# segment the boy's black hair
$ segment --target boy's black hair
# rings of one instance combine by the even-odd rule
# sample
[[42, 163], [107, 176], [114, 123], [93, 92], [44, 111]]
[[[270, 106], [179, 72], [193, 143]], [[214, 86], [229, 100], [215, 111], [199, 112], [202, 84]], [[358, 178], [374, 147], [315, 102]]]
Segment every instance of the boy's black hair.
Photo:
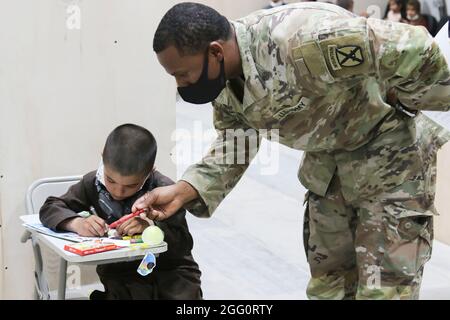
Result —
[[156, 31], [153, 42], [153, 50], [158, 53], [173, 45], [177, 48], [180, 54], [195, 54], [205, 51], [210, 42], [221, 40], [229, 40], [232, 34], [230, 23], [227, 18], [222, 15], [212, 8], [198, 3], [186, 2], [175, 5], [167, 12], [162, 19]]
[[153, 168], [157, 152], [157, 144], [155, 139], [151, 132], [144, 128], [133, 124], [124, 124], [113, 130], [108, 137], [103, 150], [103, 164], [115, 171], [124, 176], [141, 175], [148, 175]]

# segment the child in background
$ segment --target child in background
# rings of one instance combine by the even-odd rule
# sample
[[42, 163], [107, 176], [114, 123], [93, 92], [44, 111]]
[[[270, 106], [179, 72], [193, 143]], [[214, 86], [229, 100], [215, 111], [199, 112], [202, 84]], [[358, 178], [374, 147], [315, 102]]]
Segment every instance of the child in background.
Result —
[[[102, 163], [97, 171], [90, 172], [74, 185], [62, 197], [49, 197], [40, 210], [40, 219], [45, 226], [55, 230], [75, 232], [82, 236], [100, 237], [105, 235], [108, 225], [130, 212], [135, 201], [147, 192], [157, 187], [173, 184], [171, 180], [154, 169], [157, 150], [157, 144], [152, 134], [147, 130], [136, 125], [126, 124], [115, 129], [109, 136], [104, 147]], [[105, 288], [105, 293], [97, 291], [91, 295], [91, 299], [180, 299], [185, 300], [202, 299], [200, 276], [201, 272], [191, 253], [193, 242], [185, 217], [185, 212], [182, 208], [174, 217], [155, 224], [163, 230], [169, 250], [158, 257], [156, 267], [149, 276], [143, 277], [136, 272], [140, 261], [101, 265], [97, 266], [97, 273]], [[118, 236], [141, 234], [149, 225], [148, 221], [136, 217], [120, 225], [117, 229]], [[92, 206], [98, 214], [85, 217], [81, 212], [90, 211]]]
[[417, 0], [409, 0], [406, 7], [406, 12], [407, 16], [406, 20], [402, 21], [411, 25], [419, 26], [423, 26], [428, 29], [429, 28], [428, 23], [424, 16], [421, 15], [421, 5], [419, 1]]
[[401, 22], [403, 18], [402, 15], [402, 7], [403, 5], [401, 0], [390, 0], [389, 3], [389, 10], [386, 17], [386, 20], [394, 22]]

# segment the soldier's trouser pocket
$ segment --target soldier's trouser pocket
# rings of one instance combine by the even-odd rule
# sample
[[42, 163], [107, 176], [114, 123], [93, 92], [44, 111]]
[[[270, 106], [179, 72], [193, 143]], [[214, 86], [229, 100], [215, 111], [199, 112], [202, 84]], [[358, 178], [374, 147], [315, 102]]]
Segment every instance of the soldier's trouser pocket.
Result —
[[403, 284], [408, 284], [408, 279], [414, 280], [415, 284], [419, 284], [425, 263], [430, 259], [432, 251], [433, 231], [433, 215], [412, 215], [399, 218], [388, 218], [385, 225], [386, 235], [386, 249], [384, 257], [385, 259], [383, 265], [385, 271], [398, 276], [401, 283], [405, 280]]
[[359, 273], [359, 286], [357, 298], [376, 299], [418, 299], [424, 266], [431, 256], [433, 235], [433, 212], [429, 210], [428, 202], [424, 194], [408, 195], [408, 188], [404, 188], [404, 198], [390, 198], [388, 193], [387, 198], [361, 202], [358, 213], [359, 219], [355, 243]]

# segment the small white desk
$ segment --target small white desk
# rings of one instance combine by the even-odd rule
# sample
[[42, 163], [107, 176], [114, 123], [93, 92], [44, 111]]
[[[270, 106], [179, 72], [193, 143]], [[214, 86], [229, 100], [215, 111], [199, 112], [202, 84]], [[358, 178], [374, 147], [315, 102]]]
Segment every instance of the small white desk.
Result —
[[161, 253], [167, 251], [167, 243], [164, 242], [159, 245], [149, 248], [142, 249], [130, 248], [124, 248], [85, 256], [81, 256], [64, 250], [64, 246], [67, 244], [73, 244], [74, 242], [60, 239], [43, 234], [31, 229], [27, 229], [38, 242], [49, 248], [53, 251], [61, 258], [60, 265], [58, 289], [58, 300], [65, 300], [67, 264], [69, 262], [78, 264], [93, 265], [97, 265], [131, 261], [142, 259], [146, 253], [151, 252], [157, 256]]

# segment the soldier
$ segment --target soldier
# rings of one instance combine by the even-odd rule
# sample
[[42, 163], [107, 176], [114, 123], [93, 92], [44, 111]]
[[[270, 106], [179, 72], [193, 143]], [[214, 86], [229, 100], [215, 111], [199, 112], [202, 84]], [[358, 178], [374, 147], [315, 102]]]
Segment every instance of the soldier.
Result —
[[450, 73], [444, 57], [425, 28], [356, 16], [337, 6], [324, 3], [298, 3], [267, 11], [259, 11], [237, 21], [230, 21], [209, 7], [194, 3], [181, 3], [169, 10], [161, 21], [154, 38], [154, 49], [161, 64], [176, 80], [181, 97], [188, 102], [201, 104], [212, 101], [214, 109], [214, 122], [218, 137], [203, 161], [190, 167], [177, 184], [154, 190], [137, 201], [133, 209], [150, 208], [149, 218], [158, 220], [168, 218], [182, 206], [198, 217], [210, 217], [221, 202], [241, 178], [256, 151], [247, 146], [245, 163], [232, 163], [221, 161], [234, 148], [226, 148], [227, 152], [217, 152], [234, 143], [234, 139], [226, 139], [226, 129], [252, 129], [255, 136], [263, 129], [278, 130], [280, 143], [305, 152], [299, 174], [300, 181], [309, 191], [306, 196], [307, 207], [304, 220], [304, 245], [312, 276], [307, 289], [309, 299], [418, 299], [423, 269], [431, 254], [432, 243], [437, 150], [450, 138], [450, 134], [419, 111], [426, 110], [448, 111], [450, 107]]

